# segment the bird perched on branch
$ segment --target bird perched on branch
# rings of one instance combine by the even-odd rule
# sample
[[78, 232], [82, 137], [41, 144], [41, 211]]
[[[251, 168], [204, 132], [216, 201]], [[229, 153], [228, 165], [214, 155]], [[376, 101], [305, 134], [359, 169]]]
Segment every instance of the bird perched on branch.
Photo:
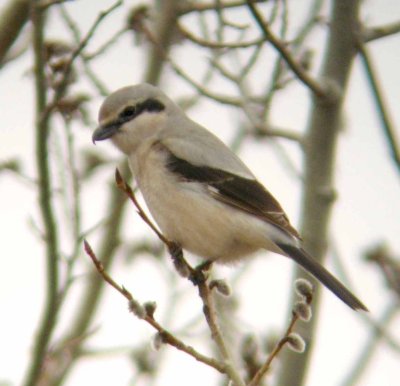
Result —
[[300, 235], [290, 223], [287, 216], [278, 202], [235, 154], [221, 140], [192, 120], [158, 88], [148, 84], [141, 84], [120, 89], [109, 96], [102, 105], [99, 114], [99, 127], [93, 132], [93, 142], [109, 139], [128, 157], [130, 167], [151, 214], [166, 237], [192, 253], [211, 261], [222, 262], [235, 261], [261, 249], [274, 252], [292, 259], [315, 277], [352, 309], [368, 310], [363, 303], [301, 247]]

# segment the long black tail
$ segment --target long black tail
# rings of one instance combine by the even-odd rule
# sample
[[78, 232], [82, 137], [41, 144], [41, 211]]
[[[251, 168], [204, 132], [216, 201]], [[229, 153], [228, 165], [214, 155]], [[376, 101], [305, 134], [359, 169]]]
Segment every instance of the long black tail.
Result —
[[291, 245], [278, 243], [276, 244], [296, 262], [311, 274], [346, 304], [354, 310], [361, 310], [368, 311], [367, 307], [355, 296], [338, 280], [317, 261], [303, 249]]

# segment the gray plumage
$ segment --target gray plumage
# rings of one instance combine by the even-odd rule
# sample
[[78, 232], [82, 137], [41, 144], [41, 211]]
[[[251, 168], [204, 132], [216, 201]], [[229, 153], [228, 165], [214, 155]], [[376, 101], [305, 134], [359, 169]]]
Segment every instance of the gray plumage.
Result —
[[99, 128], [93, 133], [93, 142], [109, 138], [128, 158], [130, 167], [150, 211], [165, 236], [189, 251], [206, 259], [219, 262], [236, 261], [262, 248], [291, 258], [312, 274], [351, 308], [367, 310], [365, 306], [320, 264], [301, 247], [301, 239], [277, 200], [258, 182], [252, 173], [237, 156], [220, 140], [207, 130], [193, 121], [173, 102], [157, 88], [148, 84], [141, 84], [120, 89], [106, 99], [99, 112]]

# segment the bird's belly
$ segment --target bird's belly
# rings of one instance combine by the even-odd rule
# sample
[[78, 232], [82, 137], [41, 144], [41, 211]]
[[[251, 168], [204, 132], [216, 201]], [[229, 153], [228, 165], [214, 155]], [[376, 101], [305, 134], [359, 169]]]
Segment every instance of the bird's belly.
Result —
[[[261, 229], [254, 230], [248, 215], [231, 208], [215, 200], [204, 191], [192, 189], [194, 183], [186, 183], [179, 182], [175, 183], [170, 179], [157, 178], [140, 185], [140, 187], [148, 208], [162, 231], [167, 238], [178, 243], [185, 249], [203, 258], [213, 260], [231, 261], [254, 252], [262, 247], [265, 242], [265, 237]], [[202, 189], [199, 184], [197, 188]]]

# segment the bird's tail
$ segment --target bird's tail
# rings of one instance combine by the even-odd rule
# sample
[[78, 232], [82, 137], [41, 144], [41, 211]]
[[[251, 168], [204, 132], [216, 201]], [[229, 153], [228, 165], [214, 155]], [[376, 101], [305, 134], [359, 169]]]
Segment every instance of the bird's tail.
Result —
[[337, 279], [317, 261], [303, 249], [291, 245], [280, 243], [276, 244], [291, 258], [317, 279], [347, 305], [355, 310], [359, 310], [368, 311], [367, 307], [354, 295]]

